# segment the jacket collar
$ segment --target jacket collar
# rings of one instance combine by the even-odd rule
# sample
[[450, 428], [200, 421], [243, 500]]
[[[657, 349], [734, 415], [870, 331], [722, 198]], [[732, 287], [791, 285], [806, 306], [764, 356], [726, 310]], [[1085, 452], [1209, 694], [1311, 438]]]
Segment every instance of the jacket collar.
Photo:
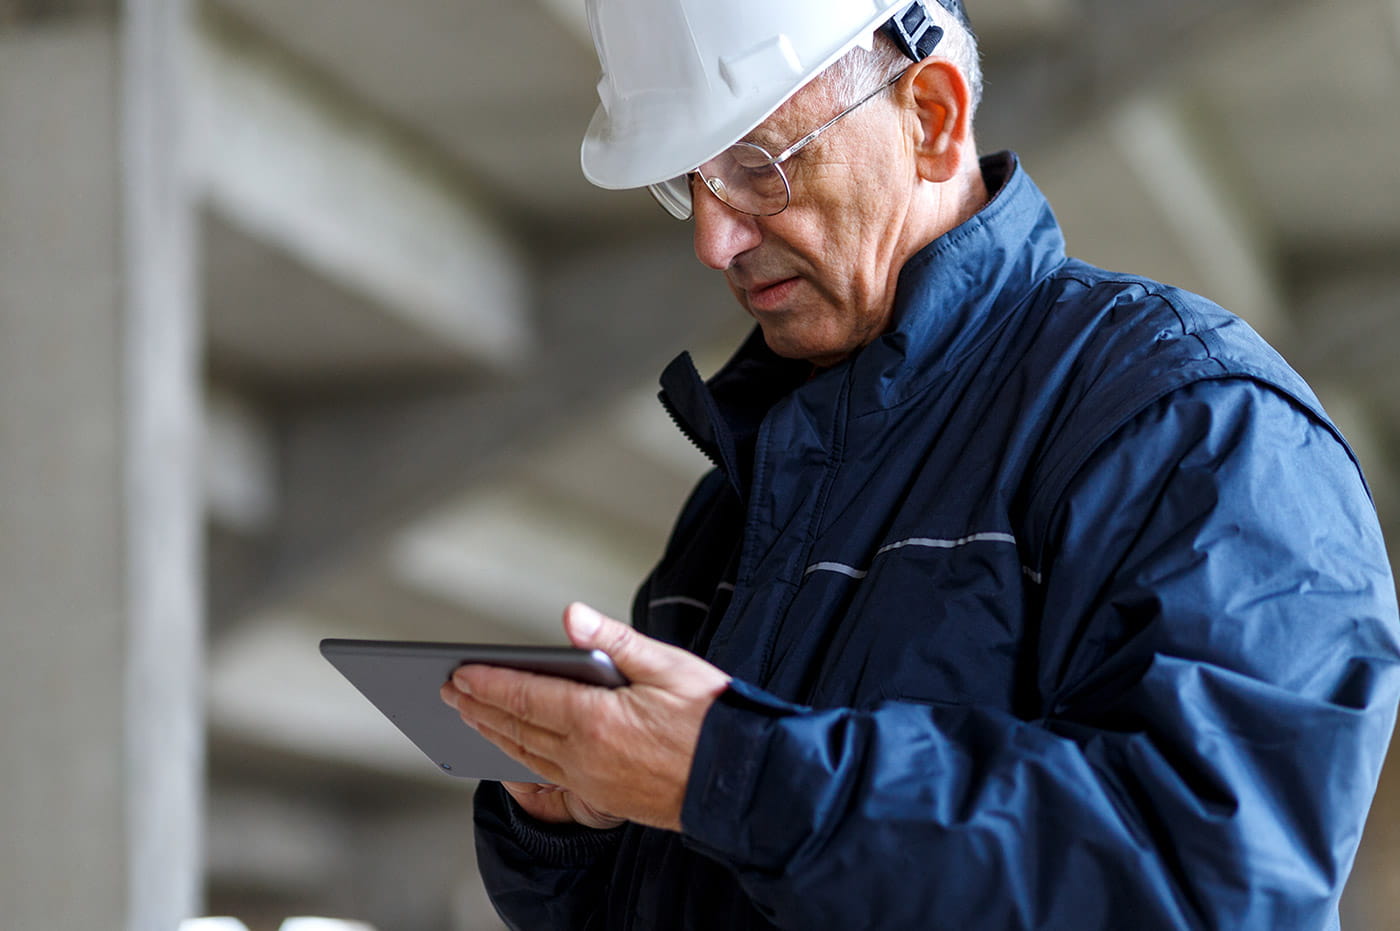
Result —
[[1010, 151], [983, 157], [982, 170], [993, 197], [979, 213], [914, 254], [900, 273], [891, 330], [851, 357], [854, 414], [895, 406], [960, 365], [1014, 316], [1014, 312], [1033, 288], [1065, 261], [1064, 239], [1047, 201]]
[[770, 408], [810, 378], [814, 367], [808, 362], [781, 358], [770, 349], [756, 326], [739, 350], [707, 383], [701, 380], [689, 352], [683, 352], [662, 372], [660, 400], [680, 429], [715, 465], [721, 467], [741, 496], [747, 488], [759, 426]]

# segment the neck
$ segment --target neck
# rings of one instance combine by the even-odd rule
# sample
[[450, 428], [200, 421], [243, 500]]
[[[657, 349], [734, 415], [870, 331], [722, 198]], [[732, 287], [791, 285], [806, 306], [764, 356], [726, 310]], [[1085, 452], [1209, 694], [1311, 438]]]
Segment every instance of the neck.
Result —
[[975, 152], [961, 161], [967, 167], [946, 181], [936, 182], [922, 182], [914, 203], [910, 222], [907, 226], [901, 265], [929, 244], [974, 216], [988, 203], [990, 198]]

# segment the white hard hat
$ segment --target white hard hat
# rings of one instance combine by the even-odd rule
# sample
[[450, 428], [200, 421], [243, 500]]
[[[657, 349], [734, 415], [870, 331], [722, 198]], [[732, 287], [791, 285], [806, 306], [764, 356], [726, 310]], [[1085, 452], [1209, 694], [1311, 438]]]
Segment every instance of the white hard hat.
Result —
[[634, 188], [661, 183], [691, 171], [745, 136], [806, 84], [858, 44], [868, 45], [877, 29], [910, 4], [910, 0], [587, 0], [588, 19], [603, 72], [598, 91], [601, 102], [589, 126], [580, 152], [584, 175], [596, 186], [612, 189]]

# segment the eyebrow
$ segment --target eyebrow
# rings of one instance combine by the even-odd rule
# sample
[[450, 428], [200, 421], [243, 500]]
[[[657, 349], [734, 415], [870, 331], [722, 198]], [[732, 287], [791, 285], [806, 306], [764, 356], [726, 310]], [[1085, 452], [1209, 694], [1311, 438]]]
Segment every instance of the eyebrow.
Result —
[[771, 130], [760, 126], [751, 131], [738, 141], [755, 145], [771, 151], [775, 146], [781, 149], [785, 143]]

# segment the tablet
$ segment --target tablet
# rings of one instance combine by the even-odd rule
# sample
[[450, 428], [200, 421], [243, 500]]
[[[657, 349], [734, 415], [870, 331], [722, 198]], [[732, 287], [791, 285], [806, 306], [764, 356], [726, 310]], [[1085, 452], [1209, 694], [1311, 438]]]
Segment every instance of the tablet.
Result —
[[439, 690], [457, 668], [464, 664], [496, 665], [565, 677], [594, 685], [617, 687], [628, 683], [604, 652], [566, 647], [523, 646], [366, 640], [326, 639], [320, 642], [321, 653], [376, 707], [445, 774], [464, 778], [535, 782], [548, 781], [512, 759], [461, 721], [459, 714], [441, 701]]

